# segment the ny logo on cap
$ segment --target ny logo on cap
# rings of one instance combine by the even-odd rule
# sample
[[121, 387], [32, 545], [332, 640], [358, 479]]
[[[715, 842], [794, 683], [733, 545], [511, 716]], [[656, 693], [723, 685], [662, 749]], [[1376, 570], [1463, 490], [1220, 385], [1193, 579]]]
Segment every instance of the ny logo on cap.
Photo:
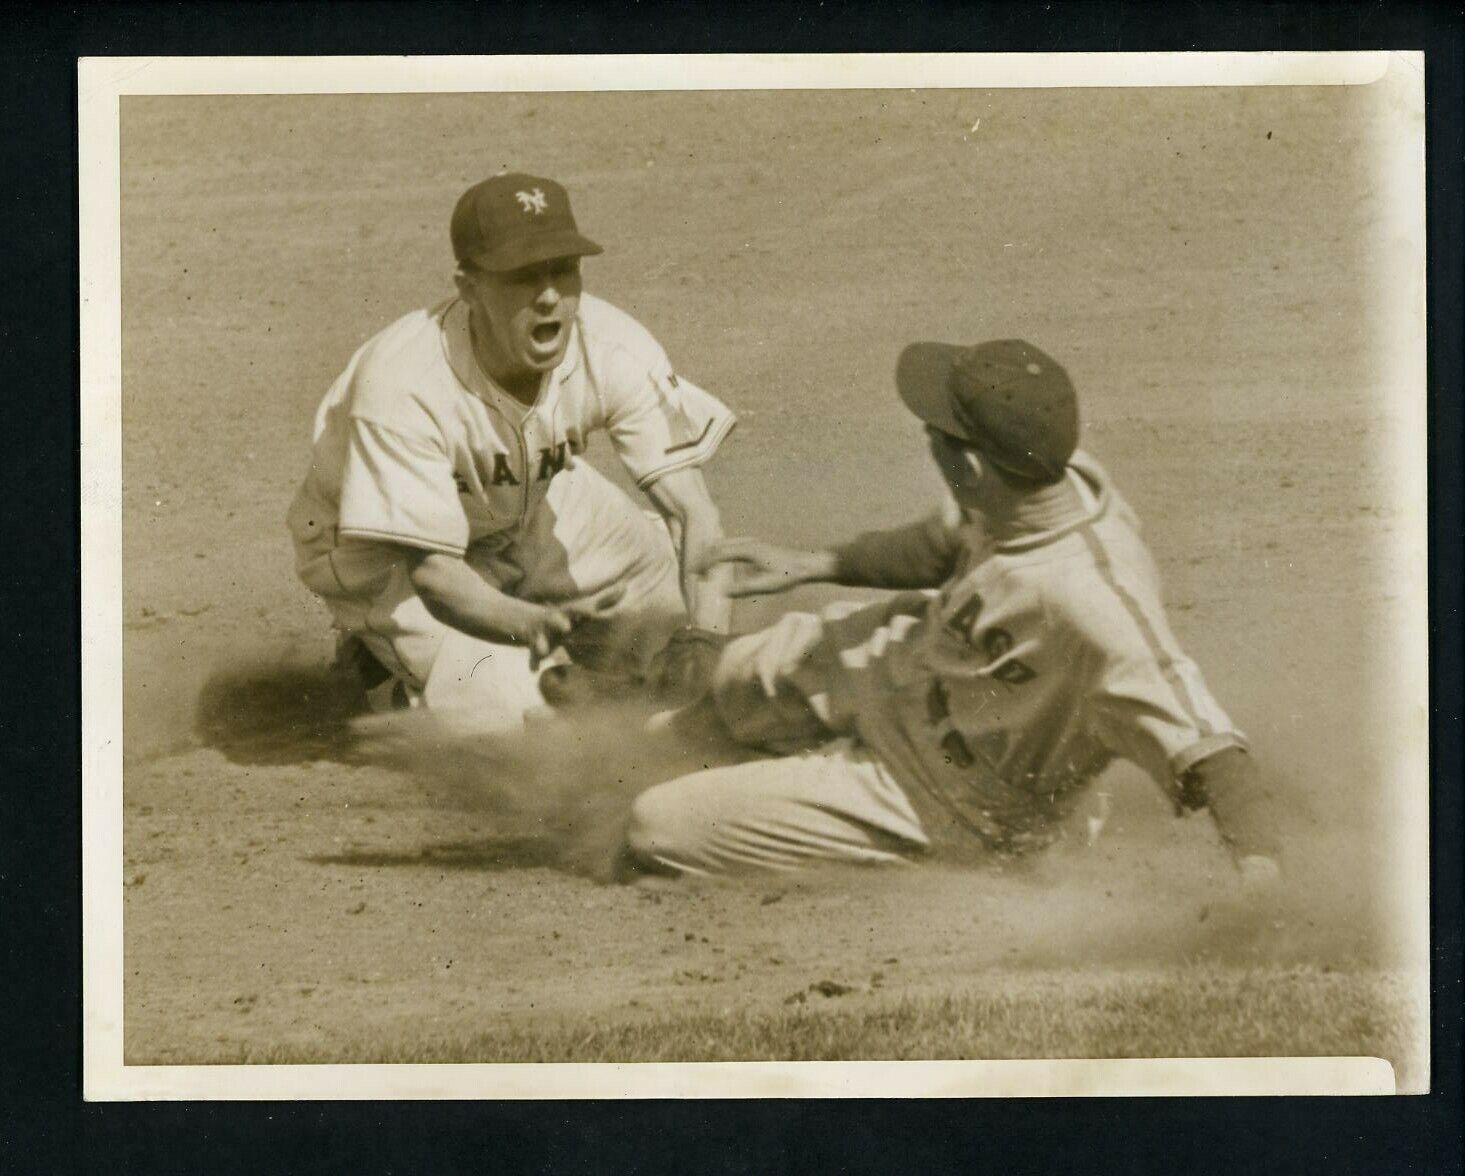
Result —
[[546, 198], [542, 190], [536, 187], [530, 191], [516, 191], [515, 196], [525, 213], [531, 213], [537, 216], [544, 214], [547, 208]]

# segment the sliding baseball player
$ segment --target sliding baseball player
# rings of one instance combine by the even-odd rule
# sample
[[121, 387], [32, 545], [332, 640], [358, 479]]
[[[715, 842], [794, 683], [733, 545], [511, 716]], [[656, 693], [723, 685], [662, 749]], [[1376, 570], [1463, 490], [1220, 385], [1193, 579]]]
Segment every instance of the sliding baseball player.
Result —
[[1005, 340], [965, 347], [927, 343], [906, 348], [897, 367], [898, 393], [926, 428], [930, 449], [952, 496], [942, 511], [909, 528], [865, 535], [827, 552], [799, 552], [744, 538], [712, 546], [705, 560], [739, 569], [732, 596], [778, 592], [813, 580], [903, 590], [878, 604], [789, 614], [770, 628], [728, 643], [712, 676], [711, 702], [723, 727], [742, 743], [776, 753], [776, 758], [715, 767], [653, 787], [636, 799], [627, 833], [626, 859], [646, 870], [695, 873], [794, 868], [822, 862], [891, 862], [919, 857], [928, 847], [933, 819], [957, 826], [996, 855], [1018, 855], [1048, 843], [1091, 781], [1116, 757], [1133, 761], [1150, 775], [1178, 809], [1207, 808], [1247, 881], [1265, 883], [1278, 876], [1278, 849], [1266, 804], [1268, 794], [1243, 736], [1213, 696], [1165, 622], [1157, 571], [1140, 537], [1136, 517], [1096, 461], [1075, 449], [1079, 429], [1075, 390], [1061, 366], [1031, 343]]

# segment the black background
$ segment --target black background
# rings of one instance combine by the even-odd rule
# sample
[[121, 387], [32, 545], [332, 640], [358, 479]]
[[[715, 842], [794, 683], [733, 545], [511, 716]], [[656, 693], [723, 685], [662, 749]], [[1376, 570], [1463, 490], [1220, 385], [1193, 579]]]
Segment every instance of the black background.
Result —
[[[1462, 10], [1431, 4], [840, 3], [626, 6], [523, 3], [219, 3], [0, 6], [0, 214], [6, 263], [0, 303], [6, 542], [0, 569], [0, 984], [0, 1170], [19, 1172], [381, 1171], [918, 1172], [1001, 1170], [1444, 1172], [1461, 1171], [1461, 676], [1459, 615], [1462, 535], [1461, 214]], [[1338, 50], [1425, 49], [1428, 104], [1432, 710], [1433, 1094], [1397, 1099], [428, 1103], [84, 1104], [81, 1099], [80, 693], [76, 81], [77, 56], [708, 52]]]

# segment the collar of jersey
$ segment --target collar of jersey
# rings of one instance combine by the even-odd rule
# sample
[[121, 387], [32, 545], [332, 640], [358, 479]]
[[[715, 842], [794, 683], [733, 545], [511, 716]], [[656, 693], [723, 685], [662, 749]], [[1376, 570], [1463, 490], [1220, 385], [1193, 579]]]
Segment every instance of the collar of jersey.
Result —
[[[444, 303], [438, 314], [441, 343], [445, 360], [461, 386], [470, 394], [499, 411], [510, 405], [518, 410], [522, 419], [540, 405], [546, 384], [542, 384], [540, 394], [534, 403], [527, 406], [509, 395], [481, 369], [472, 354], [471, 340], [467, 324], [467, 307], [459, 297]], [[571, 335], [564, 359], [549, 375], [549, 381], [563, 383], [575, 370], [578, 360], [578, 319], [571, 322]], [[489, 389], [493, 398], [484, 395], [481, 389]]]
[[993, 550], [1005, 553], [1025, 552], [1046, 546], [1100, 519], [1107, 512], [1110, 501], [1110, 486], [1107, 476], [1095, 461], [1082, 451], [1077, 451], [1070, 460], [1066, 476], [1080, 478], [1095, 499], [1093, 506], [1080, 517], [1071, 522], [1050, 530], [1007, 540], [996, 541], [991, 545]]

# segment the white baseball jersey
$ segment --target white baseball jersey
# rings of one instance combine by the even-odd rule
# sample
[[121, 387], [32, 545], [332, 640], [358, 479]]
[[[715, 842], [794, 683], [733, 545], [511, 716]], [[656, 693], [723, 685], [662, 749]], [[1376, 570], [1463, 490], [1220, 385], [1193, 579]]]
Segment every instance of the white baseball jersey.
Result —
[[1116, 756], [1136, 762], [1174, 797], [1177, 779], [1207, 755], [1245, 742], [1172, 635], [1163, 613], [1157, 570], [1139, 536], [1137, 519], [1094, 460], [1078, 453], [1068, 471], [1087, 503], [1087, 518], [1064, 528], [1012, 542], [993, 542], [977, 526], [963, 527], [961, 564], [940, 592], [912, 614], [911, 595], [842, 616], [827, 614], [821, 644], [790, 678], [832, 727], [858, 733], [905, 786], [929, 793], [989, 843], [1014, 848], [1042, 842], [1071, 809], [1080, 791]]
[[673, 471], [702, 464], [713, 455], [736, 419], [714, 396], [675, 374], [662, 348], [636, 320], [600, 299], [583, 295], [564, 359], [545, 379], [532, 408], [513, 399], [484, 374], [473, 357], [467, 305], [457, 299], [404, 316], [361, 347], [325, 397], [316, 415], [312, 466], [288, 513], [300, 568], [330, 565], [332, 576], [314, 575], [307, 583], [325, 596], [370, 596], [401, 557], [399, 546], [460, 555], [477, 546], [509, 540], [543, 500], [551, 479], [597, 428], [606, 430], [621, 461], [642, 488]]

